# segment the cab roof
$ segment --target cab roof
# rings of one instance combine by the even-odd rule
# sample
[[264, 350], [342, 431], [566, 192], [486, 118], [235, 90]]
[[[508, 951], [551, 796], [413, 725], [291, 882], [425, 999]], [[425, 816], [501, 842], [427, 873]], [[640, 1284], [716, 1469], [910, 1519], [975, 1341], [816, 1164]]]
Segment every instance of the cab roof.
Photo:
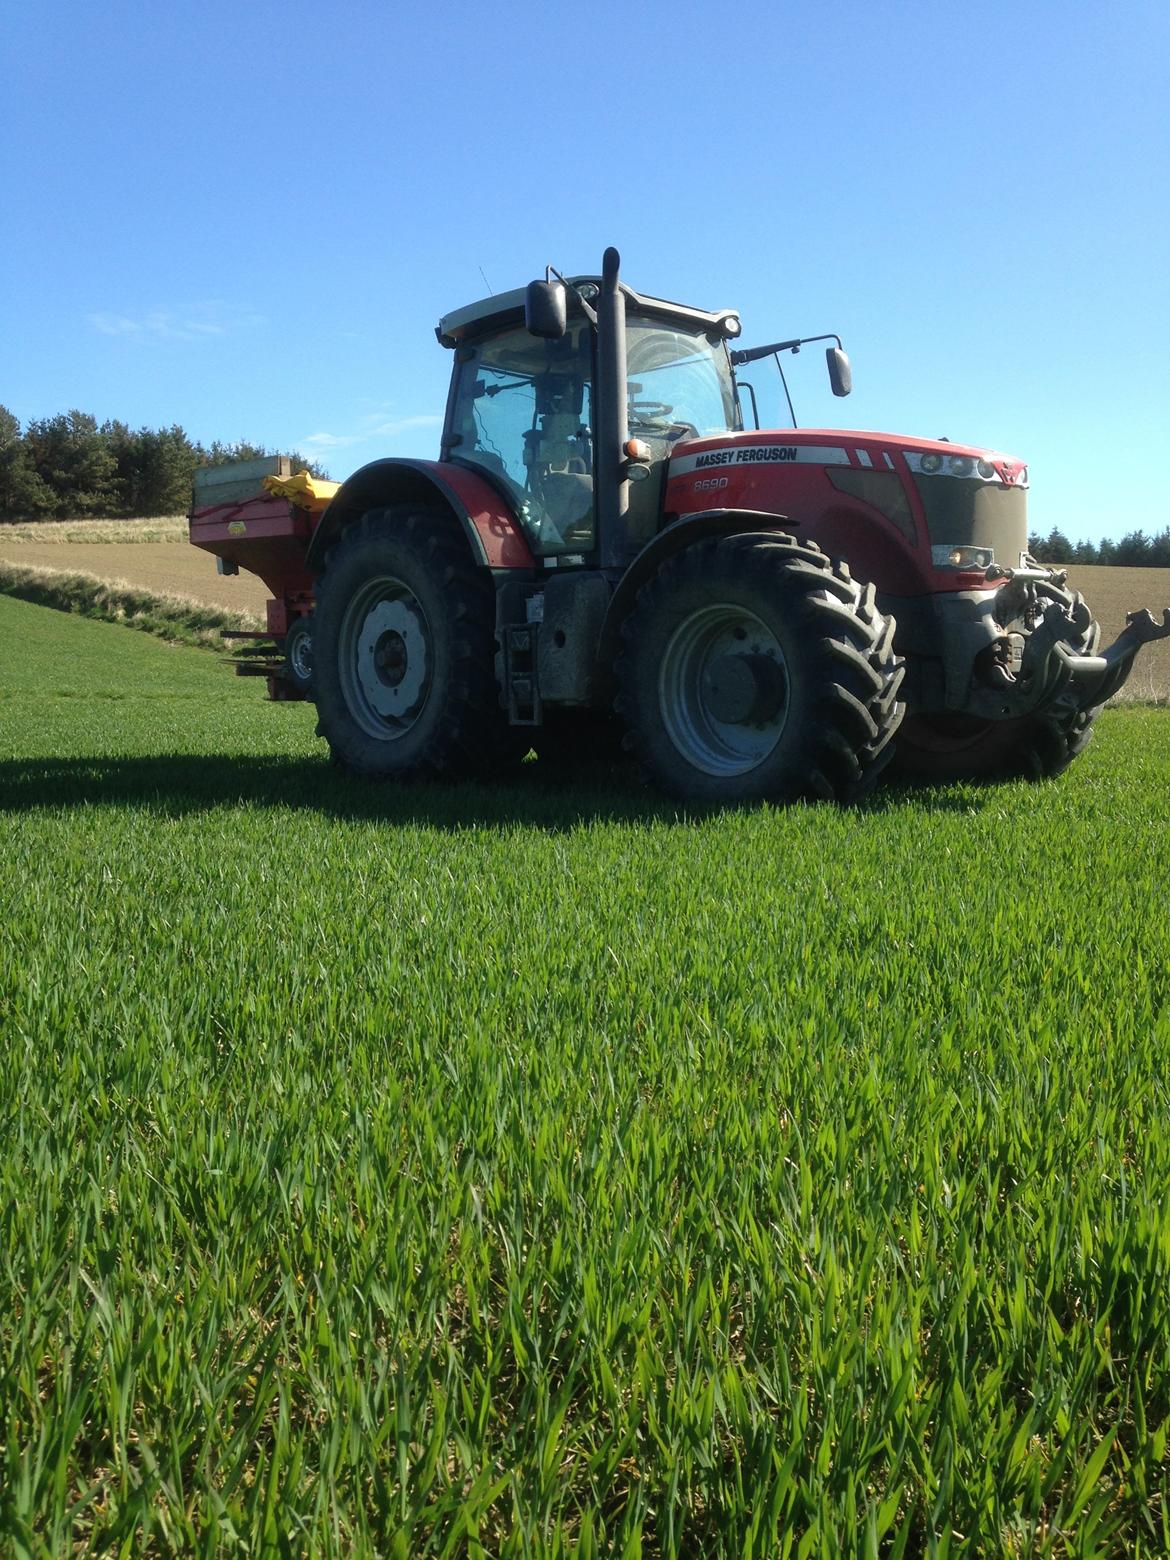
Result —
[[[441, 345], [448, 347], [523, 322], [526, 290], [521, 288], [487, 298], [460, 308], [442, 317], [435, 331]], [[722, 336], [738, 334], [734, 327], [729, 332], [725, 325], [728, 320], [738, 321], [738, 311], [727, 309], [711, 312], [672, 302], [638, 294], [623, 283], [621, 289], [632, 312], [693, 329], [702, 329]], [[571, 287], [589, 285], [600, 290], [600, 276], [577, 276], [568, 278]], [[568, 301], [572, 309], [572, 293]]]

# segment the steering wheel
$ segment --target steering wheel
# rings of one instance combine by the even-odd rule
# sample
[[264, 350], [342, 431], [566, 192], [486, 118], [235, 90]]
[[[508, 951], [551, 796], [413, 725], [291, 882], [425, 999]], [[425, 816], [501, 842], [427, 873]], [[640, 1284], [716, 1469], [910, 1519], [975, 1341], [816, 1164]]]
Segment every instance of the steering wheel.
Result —
[[659, 401], [645, 401], [638, 400], [629, 402], [628, 410], [631, 415], [636, 413], [646, 414], [651, 418], [659, 418], [668, 419], [673, 411], [673, 406]]

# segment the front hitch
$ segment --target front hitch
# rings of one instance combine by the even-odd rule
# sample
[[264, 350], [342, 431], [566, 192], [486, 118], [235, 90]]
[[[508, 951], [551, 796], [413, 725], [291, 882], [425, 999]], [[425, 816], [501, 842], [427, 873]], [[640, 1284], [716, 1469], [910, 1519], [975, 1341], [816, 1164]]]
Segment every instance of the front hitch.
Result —
[[[1127, 624], [1112, 645], [1098, 653], [1096, 643], [1097, 631], [1090, 610], [1079, 594], [1071, 594], [1066, 590], [1067, 571], [1047, 569], [1029, 558], [1019, 570], [991, 567], [987, 573], [988, 583], [1003, 582], [997, 601], [997, 617], [1005, 622], [1020, 609], [1031, 630], [1021, 644], [1018, 663], [1007, 676], [1029, 690], [1028, 705], [1036, 710], [1060, 701], [1080, 712], [1096, 708], [1115, 695], [1127, 681], [1138, 651], [1145, 645], [1170, 636], [1170, 607], [1165, 609], [1161, 625], [1146, 608], [1127, 614]], [[1041, 605], [1044, 597], [1050, 598], [1047, 607]]]
[[[1065, 670], [1068, 676], [1061, 681], [1071, 681], [1075, 694], [1075, 705], [1078, 710], [1089, 710], [1104, 703], [1118, 692], [1128, 679], [1138, 652], [1143, 646], [1170, 636], [1170, 607], [1166, 607], [1160, 625], [1146, 607], [1127, 615], [1127, 624], [1112, 645], [1099, 654], [1088, 656], [1075, 653], [1061, 635], [1052, 639], [1050, 668], [1056, 660]], [[1048, 608], [1040, 628], [1032, 638], [1036, 641], [1048, 628], [1050, 619], [1065, 617], [1055, 605]], [[1042, 703], [1050, 700], [1042, 695]]]
[[1147, 644], [1170, 636], [1170, 607], [1165, 610], [1161, 624], [1146, 608], [1127, 615], [1127, 625], [1107, 649], [1098, 651], [1099, 629], [1081, 595], [1067, 588], [1067, 571], [1047, 568], [1025, 555], [1018, 570], [993, 566], [987, 570], [986, 583], [999, 587], [983, 621], [991, 636], [974, 658], [972, 680], [964, 691], [957, 663], [948, 686], [948, 707], [1005, 719], [1059, 706], [1068, 714], [1093, 710], [1115, 695], [1125, 684], [1139, 650]]

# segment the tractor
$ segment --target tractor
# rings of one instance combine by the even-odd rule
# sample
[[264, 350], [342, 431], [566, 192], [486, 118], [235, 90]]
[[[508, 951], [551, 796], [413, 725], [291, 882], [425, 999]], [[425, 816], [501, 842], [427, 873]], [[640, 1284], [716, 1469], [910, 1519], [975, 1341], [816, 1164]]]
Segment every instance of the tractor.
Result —
[[620, 280], [618, 252], [607, 249], [599, 276], [567, 278], [548, 266], [544, 279], [446, 314], [436, 331], [453, 364], [439, 460], [378, 459], [347, 479], [318, 514], [278, 497], [204, 488], [191, 512], [191, 539], [219, 555], [221, 569], [259, 572], [273, 592], [268, 621], [270, 691], [311, 698], [334, 760], [353, 774], [383, 779], [490, 773], [534, 749], [543, 758], [603, 751], [617, 733], [661, 789], [689, 804], [861, 799], [884, 774], [928, 781], [1059, 774], [1088, 744], [1097, 710], [1125, 681], [1140, 645], [1170, 634], [1170, 618], [1136, 612], [1112, 647], [1099, 654], [1099, 627], [1063, 572], [1041, 566], [1027, 553], [1027, 466], [1014, 456], [946, 441], [835, 429], [761, 430], [746, 365], [823, 340], [833, 393], [849, 394], [852, 372], [838, 337], [810, 337], [743, 349], [735, 311], [705, 311], [637, 293]]

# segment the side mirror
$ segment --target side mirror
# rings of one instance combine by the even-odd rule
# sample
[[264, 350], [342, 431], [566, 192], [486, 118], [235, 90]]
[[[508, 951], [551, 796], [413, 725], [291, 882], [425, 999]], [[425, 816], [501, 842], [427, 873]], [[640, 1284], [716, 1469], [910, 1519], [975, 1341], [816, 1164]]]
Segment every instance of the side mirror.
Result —
[[525, 325], [529, 333], [545, 339], [560, 339], [565, 335], [567, 327], [567, 303], [565, 286], [559, 282], [533, 281], [527, 287], [525, 299]]
[[843, 397], [851, 394], [852, 384], [851, 367], [847, 354], [839, 347], [831, 347], [826, 350], [827, 364], [832, 391], [835, 396]]

